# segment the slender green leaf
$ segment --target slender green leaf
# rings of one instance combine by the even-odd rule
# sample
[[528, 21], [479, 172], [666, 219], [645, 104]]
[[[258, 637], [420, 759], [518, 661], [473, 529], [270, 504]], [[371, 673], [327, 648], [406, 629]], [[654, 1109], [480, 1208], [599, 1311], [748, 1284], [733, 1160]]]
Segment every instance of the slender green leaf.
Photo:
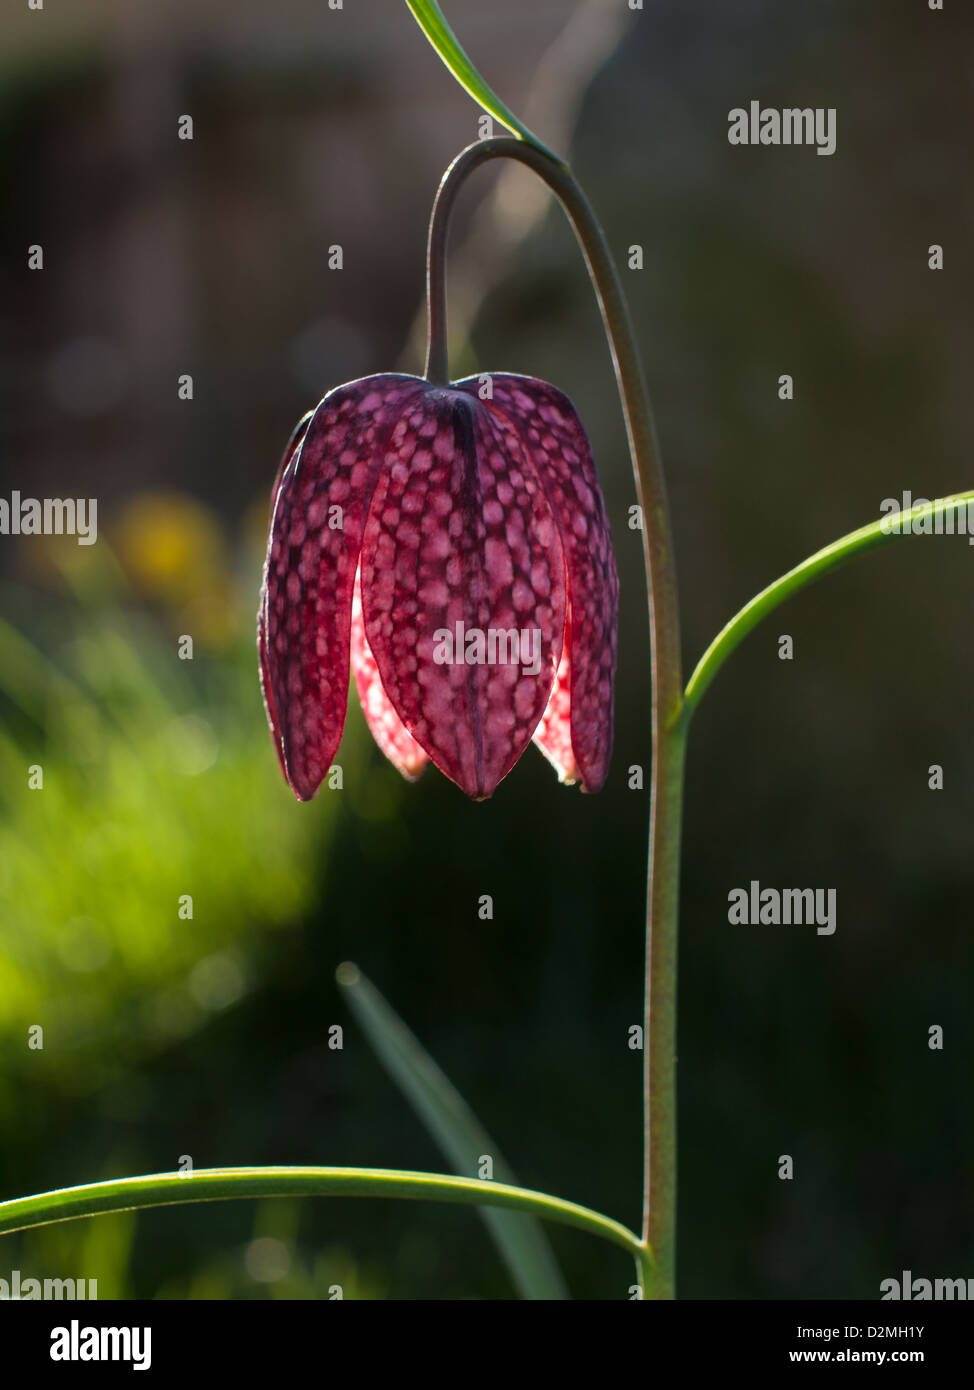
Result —
[[218, 1200], [273, 1197], [332, 1196], [433, 1200], [445, 1203], [483, 1205], [532, 1213], [609, 1240], [643, 1263], [650, 1257], [637, 1235], [616, 1221], [590, 1209], [544, 1193], [493, 1182], [429, 1173], [378, 1169], [282, 1166], [257, 1168], [195, 1169], [191, 1174], [175, 1172], [144, 1175], [67, 1188], [0, 1202], [0, 1235], [67, 1220], [144, 1208]]
[[[514, 1173], [464, 1099], [371, 982], [351, 962], [340, 966], [336, 976], [349, 1004], [381, 1061], [412, 1105], [458, 1174], [465, 1175], [476, 1172], [482, 1155], [492, 1156], [494, 1179], [511, 1186], [518, 1186]], [[570, 1296], [541, 1224], [533, 1218], [485, 1207], [480, 1213], [524, 1299], [563, 1299]]]
[[726, 624], [701, 657], [687, 685], [682, 710], [683, 718], [689, 718], [717, 673], [730, 654], [760, 621], [789, 597], [822, 575], [857, 555], [903, 535], [926, 534], [926, 528], [916, 532], [915, 523], [921, 518], [945, 529], [959, 512], [974, 515], [968, 504], [974, 503], [974, 490], [919, 505], [907, 511], [887, 516], [858, 529], [817, 552], [776, 580], [753, 598]]
[[515, 135], [564, 166], [564, 162], [534, 135], [497, 96], [483, 78], [460, 45], [435, 0], [406, 0], [407, 4], [431, 45], [457, 81], [480, 106]]

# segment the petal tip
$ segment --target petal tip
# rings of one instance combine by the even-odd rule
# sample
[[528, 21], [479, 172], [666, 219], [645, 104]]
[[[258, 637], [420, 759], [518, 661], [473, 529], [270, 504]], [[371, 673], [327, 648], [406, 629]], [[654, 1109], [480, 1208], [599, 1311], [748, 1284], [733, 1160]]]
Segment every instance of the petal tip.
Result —
[[308, 803], [315, 798], [320, 788], [320, 784], [311, 789], [298, 787], [293, 780], [288, 779], [292, 791], [297, 801], [302, 804]]

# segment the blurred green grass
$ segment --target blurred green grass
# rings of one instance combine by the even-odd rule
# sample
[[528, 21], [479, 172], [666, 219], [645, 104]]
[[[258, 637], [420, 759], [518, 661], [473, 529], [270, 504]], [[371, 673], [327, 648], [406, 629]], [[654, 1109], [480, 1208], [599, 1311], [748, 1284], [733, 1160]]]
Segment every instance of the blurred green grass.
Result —
[[[129, 512], [114, 551], [104, 543], [57, 562], [40, 586], [7, 584], [0, 591], [0, 626], [0, 1048], [0, 1114], [6, 1137], [2, 1172], [38, 1171], [27, 1112], [53, 1114], [65, 1106], [67, 1142], [43, 1154], [44, 1178], [69, 1184], [92, 1175], [72, 1163], [70, 1116], [90, 1098], [111, 1125], [119, 1096], [160, 1094], [152, 1066], [261, 986], [267, 937], [306, 918], [320, 893], [322, 856], [334, 815], [325, 797], [310, 815], [286, 791], [272, 750], [259, 697], [251, 589], [260, 565], [256, 533], [237, 578], [199, 505], [171, 497], [155, 509], [143, 497]], [[336, 1284], [347, 1297], [376, 1296], [347, 1253], [295, 1248], [300, 1220], [296, 1203], [269, 1203], [252, 1207], [253, 1237], [220, 1245], [179, 1274], [159, 1269], [157, 1296], [175, 1298], [261, 1297], [328, 1298]], [[97, 1278], [100, 1298], [132, 1296], [136, 1218], [124, 1216], [46, 1228], [4, 1243], [0, 1274]], [[211, 613], [197, 626], [192, 660], [179, 659], [179, 637], [193, 634], [194, 600], [224, 593], [217, 622]], [[109, 1161], [112, 1172], [127, 1169], [127, 1143]], [[43, 1030], [43, 1047], [28, 1045], [38, 1024]], [[353, 728], [348, 745], [354, 758], [360, 730]], [[174, 520], [182, 545], [168, 543]]]
[[[240, 593], [218, 642], [195, 641], [193, 660], [178, 659], [184, 614], [147, 604], [106, 545], [72, 559], [60, 592], [6, 586], [0, 593], [0, 614], [18, 614], [19, 624], [0, 618], [0, 1042], [8, 1063], [0, 1074], [0, 1113], [10, 1119], [25, 1086], [76, 1093], [99, 1087], [108, 1055], [112, 1066], [137, 1062], [198, 1029], [249, 991], [260, 968], [261, 939], [271, 930], [296, 921], [316, 890], [312, 859], [331, 818], [326, 801], [316, 816], [305, 816], [284, 791], [261, 711], [253, 633], [246, 615], [257, 602]], [[29, 1029], [43, 1026], [43, 1049], [28, 1047]]]
[[[8, 1063], [0, 1077], [0, 1109], [13, 1103], [22, 1083], [75, 1090], [99, 1084], [98, 1058], [106, 1049], [132, 1063], [204, 1025], [213, 1011], [231, 1005], [248, 989], [257, 966], [257, 944], [264, 932], [294, 920], [309, 901], [311, 851], [327, 816], [305, 817], [282, 794], [278, 771], [260, 715], [253, 641], [238, 629], [224, 651], [183, 660], [157, 623], [121, 602], [122, 582], [105, 581], [110, 558], [92, 553], [85, 585], [46, 612], [43, 636], [28, 635], [0, 621], [0, 689], [9, 707], [0, 735], [0, 1031]], [[5, 591], [2, 611], [31, 611], [27, 596]], [[43, 1051], [28, 1048], [28, 1029], [44, 1027]], [[42, 768], [43, 787], [31, 788], [30, 767]]]

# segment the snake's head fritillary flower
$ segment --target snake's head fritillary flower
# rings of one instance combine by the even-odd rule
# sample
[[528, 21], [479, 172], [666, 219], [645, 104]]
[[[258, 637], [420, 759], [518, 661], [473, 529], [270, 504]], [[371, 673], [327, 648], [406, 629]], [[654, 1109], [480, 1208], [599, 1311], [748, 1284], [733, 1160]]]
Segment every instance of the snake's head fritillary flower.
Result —
[[619, 584], [605, 508], [587, 437], [571, 402], [554, 387], [533, 378], [510, 375], [470, 378], [445, 388], [411, 376], [384, 373], [336, 387], [297, 427], [285, 452], [275, 489], [259, 619], [261, 676], [268, 719], [286, 779], [300, 800], [313, 798], [338, 752], [346, 715], [350, 667], [370, 729], [382, 750], [407, 778], [415, 778], [429, 759], [474, 799], [488, 798], [534, 739], [564, 780], [597, 792], [605, 782], [611, 750]]

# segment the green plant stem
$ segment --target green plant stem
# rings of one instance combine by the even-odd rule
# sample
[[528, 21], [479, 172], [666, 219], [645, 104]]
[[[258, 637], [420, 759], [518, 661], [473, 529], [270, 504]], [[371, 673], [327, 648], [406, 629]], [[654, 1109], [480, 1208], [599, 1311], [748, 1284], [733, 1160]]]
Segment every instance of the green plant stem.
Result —
[[929, 518], [934, 526], [938, 517], [946, 518], [966, 508], [974, 499], [974, 491], [967, 491], [915, 507], [908, 511], [885, 517], [864, 526], [823, 548], [777, 579], [753, 598], [725, 625], [700, 658], [687, 684], [685, 695], [685, 717], [688, 721], [719, 670], [730, 655], [759, 622], [788, 598], [821, 576], [858, 555], [908, 533], [919, 518]]
[[425, 377], [434, 384], [449, 384], [446, 291], [446, 247], [450, 216], [461, 185], [472, 170], [495, 158], [511, 158], [531, 168], [558, 198], [580, 244], [601, 311], [620, 396], [642, 516], [651, 641], [653, 766], [651, 785], [646, 936], [646, 973], [644, 1035], [644, 1122], [645, 1142], [643, 1240], [653, 1256], [652, 1267], [643, 1264], [645, 1297], [673, 1298], [675, 1269], [676, 1131], [675, 1052], [679, 866], [684, 756], [684, 725], [676, 576], [666, 494], [646, 384], [621, 283], [604, 235], [587, 200], [568, 167], [531, 146], [502, 136], [470, 145], [452, 163], [441, 181], [430, 222], [427, 275], [429, 340]]
[[200, 1169], [188, 1176], [176, 1173], [146, 1175], [62, 1189], [0, 1203], [0, 1235], [61, 1221], [144, 1208], [228, 1199], [307, 1196], [395, 1198], [502, 1207], [525, 1212], [596, 1235], [624, 1248], [639, 1261], [642, 1246], [637, 1235], [621, 1224], [593, 1210], [544, 1193], [499, 1183], [437, 1174], [356, 1168], [310, 1167]]

